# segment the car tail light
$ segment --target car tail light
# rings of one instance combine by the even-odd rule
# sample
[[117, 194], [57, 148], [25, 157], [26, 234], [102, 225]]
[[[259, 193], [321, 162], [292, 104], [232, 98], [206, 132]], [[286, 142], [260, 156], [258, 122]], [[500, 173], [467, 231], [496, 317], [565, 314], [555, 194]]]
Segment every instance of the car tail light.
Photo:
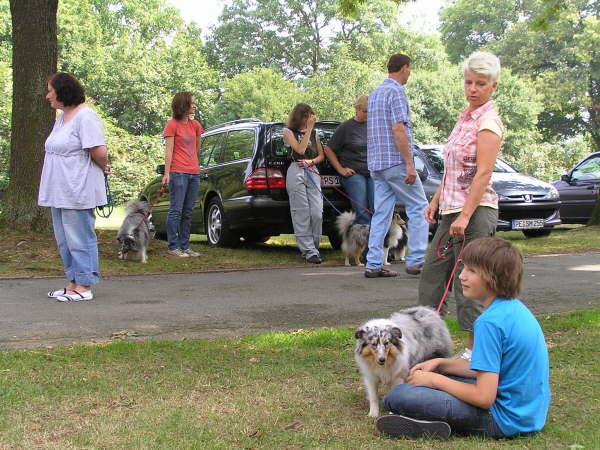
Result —
[[284, 188], [286, 187], [285, 177], [280, 169], [262, 168], [256, 168], [246, 180], [244, 184], [245, 188], [250, 189]]

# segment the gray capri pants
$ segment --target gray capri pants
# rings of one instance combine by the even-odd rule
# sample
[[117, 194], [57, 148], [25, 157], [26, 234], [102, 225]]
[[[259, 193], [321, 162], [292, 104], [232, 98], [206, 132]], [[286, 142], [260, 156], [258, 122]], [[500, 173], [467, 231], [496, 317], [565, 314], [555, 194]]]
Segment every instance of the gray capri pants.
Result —
[[303, 257], [308, 259], [312, 256], [320, 256], [318, 250], [320, 242], [322, 231], [323, 200], [321, 194], [320, 177], [316, 174], [311, 172], [312, 170], [317, 171], [316, 167], [312, 167], [305, 172], [303, 168], [298, 166], [297, 162], [292, 162], [287, 170], [286, 181], [286, 189], [288, 193], [292, 221], [297, 245]]

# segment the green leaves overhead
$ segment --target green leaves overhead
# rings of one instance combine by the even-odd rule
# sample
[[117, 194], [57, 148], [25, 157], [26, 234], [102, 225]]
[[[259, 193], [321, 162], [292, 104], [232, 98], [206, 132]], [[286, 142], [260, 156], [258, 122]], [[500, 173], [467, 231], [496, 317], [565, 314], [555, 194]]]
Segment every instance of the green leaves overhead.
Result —
[[221, 85], [222, 95], [217, 105], [212, 122], [208, 125], [243, 118], [256, 118], [266, 121], [285, 121], [289, 113], [295, 104], [301, 101], [303, 97], [302, 93], [293, 82], [284, 80], [281, 73], [269, 68], [258, 68], [251, 72], [242, 73], [226, 81]]
[[600, 30], [596, 24], [600, 15], [600, 2], [596, 0], [533, 0], [518, 2], [506, 0], [483, 0], [476, 2], [459, 0], [443, 10], [441, 28], [447, 50], [452, 60], [457, 62], [472, 51], [482, 47], [496, 53], [504, 66], [523, 78], [532, 80], [538, 91], [543, 92], [543, 109], [538, 118], [539, 129], [545, 140], [572, 138], [583, 132], [591, 132], [596, 142], [596, 147], [600, 147], [600, 132], [593, 105], [600, 105], [600, 95], [598, 91], [600, 72], [597, 50], [600, 46]]
[[186, 25], [179, 15], [179, 11], [162, 0], [61, 0], [59, 7], [59, 69], [72, 73], [83, 80], [88, 95], [111, 116], [115, 118], [118, 126], [134, 134], [156, 134], [161, 132], [165, 122], [170, 116], [170, 101], [175, 92], [189, 90], [196, 95], [200, 120], [206, 119], [212, 108], [216, 94], [216, 72], [208, 67], [199, 29], [193, 25]]
[[284, 2], [276, 0], [233, 0], [231, 4], [226, 6], [220, 17], [221, 24], [214, 29], [207, 47], [211, 63], [217, 66], [225, 74], [231, 76], [254, 67], [277, 67], [290, 77], [306, 76], [322, 68], [327, 59], [326, 51], [328, 38], [325, 33], [332, 24], [337, 14], [336, 2], [332, 0], [289, 0]]

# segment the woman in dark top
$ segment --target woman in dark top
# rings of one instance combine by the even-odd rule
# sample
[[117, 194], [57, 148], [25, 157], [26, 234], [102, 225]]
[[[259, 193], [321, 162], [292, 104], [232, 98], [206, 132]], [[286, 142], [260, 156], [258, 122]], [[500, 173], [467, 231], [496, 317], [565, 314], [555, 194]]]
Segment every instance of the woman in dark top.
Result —
[[321, 194], [320, 179], [316, 165], [324, 159], [323, 149], [314, 129], [317, 118], [311, 107], [303, 103], [298, 103], [288, 117], [287, 127], [283, 131], [283, 140], [285, 145], [291, 148], [290, 154], [292, 161], [287, 171], [286, 178], [286, 188], [288, 193], [292, 220], [297, 244], [302, 256], [310, 263], [319, 264], [323, 261], [318, 250], [321, 238], [323, 201]]
[[338, 173], [342, 176], [341, 183], [347, 193], [353, 200], [352, 207], [356, 215], [356, 224], [370, 224], [371, 215], [365, 208], [373, 212], [374, 205], [374, 194], [373, 183], [367, 165], [367, 116], [368, 96], [364, 95], [355, 100], [355, 117], [339, 125], [325, 149], [325, 154]]

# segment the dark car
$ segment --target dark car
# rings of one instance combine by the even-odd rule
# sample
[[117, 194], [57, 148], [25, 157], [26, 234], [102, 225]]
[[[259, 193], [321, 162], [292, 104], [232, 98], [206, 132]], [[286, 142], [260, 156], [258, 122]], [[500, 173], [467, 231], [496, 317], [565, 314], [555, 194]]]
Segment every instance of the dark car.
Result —
[[[561, 224], [559, 195], [556, 189], [550, 184], [532, 177], [521, 174], [499, 158], [496, 163], [492, 177], [492, 184], [499, 197], [499, 218], [496, 226], [499, 231], [520, 230], [528, 237], [535, 237], [548, 235], [554, 226]], [[442, 151], [443, 147], [438, 145], [424, 145], [415, 150], [415, 164], [423, 183], [427, 198], [430, 200], [441, 181], [444, 169], [444, 165]]]
[[589, 221], [594, 207], [598, 199], [600, 183], [600, 152], [596, 152], [591, 154], [578, 163], [566, 174], [562, 176], [560, 181], [555, 181], [553, 184], [559, 192], [561, 203], [560, 212], [563, 223], [585, 224]]
[[[208, 129], [202, 136], [201, 167], [201, 184], [192, 219], [192, 233], [205, 233], [209, 244], [215, 246], [235, 246], [241, 238], [251, 242], [263, 242], [273, 235], [293, 233], [288, 197], [285, 185], [285, 175], [290, 162], [288, 154], [289, 149], [283, 145], [283, 123], [264, 122], [257, 119], [241, 119]], [[323, 222], [323, 234], [328, 236], [333, 246], [339, 248], [341, 243], [335, 227], [336, 209], [342, 211], [349, 208], [347, 199], [335, 189], [339, 187], [339, 177], [327, 160], [318, 165], [322, 180], [323, 193], [330, 202], [324, 201]], [[159, 238], [166, 237], [166, 221], [169, 205], [169, 193], [159, 194], [161, 177], [157, 177], [142, 191], [139, 198], [153, 203], [153, 221]], [[316, 123], [315, 129], [324, 147], [339, 124], [339, 122], [323, 122]], [[164, 173], [164, 166], [158, 166], [157, 173]]]

